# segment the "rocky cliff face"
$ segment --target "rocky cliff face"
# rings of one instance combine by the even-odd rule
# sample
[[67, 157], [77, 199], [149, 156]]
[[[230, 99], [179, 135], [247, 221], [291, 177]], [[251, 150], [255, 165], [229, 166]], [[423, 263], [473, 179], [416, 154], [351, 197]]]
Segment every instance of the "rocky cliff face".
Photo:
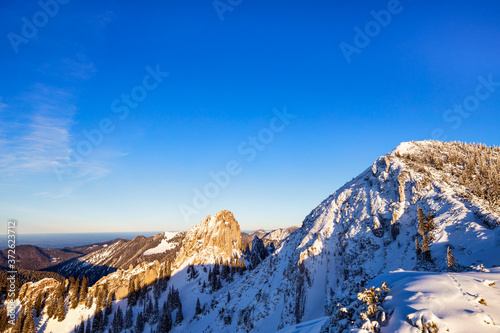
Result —
[[55, 290], [61, 282], [51, 278], [46, 278], [36, 282], [29, 282], [22, 285], [19, 292], [19, 299], [31, 302], [35, 302], [38, 295], [43, 292], [48, 295], [52, 295], [55, 291]]
[[146, 288], [159, 279], [165, 267], [165, 263], [160, 263], [156, 260], [152, 262], [143, 262], [135, 267], [131, 267], [127, 270], [119, 269], [115, 272], [106, 276], [101, 279], [93, 286], [89, 289], [89, 293], [93, 294], [97, 289], [106, 286], [106, 288], [109, 292], [114, 293], [116, 300], [119, 300], [125, 298], [129, 295], [129, 284], [131, 280], [135, 281], [136, 289]]
[[187, 263], [194, 264], [209, 264], [214, 263], [220, 259], [229, 261], [236, 253], [239, 257], [241, 253], [242, 244], [240, 227], [238, 223], [231, 212], [227, 210], [222, 210], [214, 215], [208, 216], [198, 225], [190, 229], [187, 233], [177, 257], [172, 268], [178, 268]]

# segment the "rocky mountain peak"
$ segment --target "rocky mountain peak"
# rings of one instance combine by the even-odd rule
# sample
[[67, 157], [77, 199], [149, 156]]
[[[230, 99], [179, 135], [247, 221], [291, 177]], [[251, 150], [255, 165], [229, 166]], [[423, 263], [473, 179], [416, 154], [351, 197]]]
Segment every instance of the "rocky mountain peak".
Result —
[[200, 224], [192, 228], [188, 231], [184, 240], [180, 251], [174, 263], [174, 268], [178, 268], [188, 262], [192, 264], [202, 264], [215, 263], [217, 259], [228, 260], [232, 258], [233, 254], [240, 253], [242, 245], [240, 226], [230, 211], [226, 210], [222, 210], [212, 216], [208, 215]]

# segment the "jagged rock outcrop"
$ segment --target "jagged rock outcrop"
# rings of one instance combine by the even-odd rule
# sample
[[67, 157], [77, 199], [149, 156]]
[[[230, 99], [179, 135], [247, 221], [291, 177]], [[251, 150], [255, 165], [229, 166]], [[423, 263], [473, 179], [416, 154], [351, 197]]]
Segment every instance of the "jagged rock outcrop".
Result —
[[222, 210], [214, 215], [208, 216], [198, 225], [190, 229], [187, 233], [180, 250], [174, 263], [173, 268], [178, 268], [188, 262], [191, 264], [209, 264], [214, 263], [218, 260], [229, 261], [236, 255], [240, 256], [242, 247], [241, 233], [239, 225], [231, 212], [227, 210]]
[[61, 282], [56, 280], [52, 278], [46, 278], [36, 282], [29, 282], [22, 285], [19, 292], [19, 299], [26, 302], [27, 301], [34, 302], [39, 294], [43, 292], [49, 295], [53, 294], [57, 287]]
[[131, 279], [134, 279], [137, 288], [145, 288], [160, 278], [162, 269], [165, 267], [165, 263], [160, 264], [157, 260], [150, 263], [148, 262], [143, 262], [135, 267], [131, 267], [127, 270], [119, 269], [117, 271], [102, 278], [93, 286], [89, 289], [89, 293], [93, 293], [96, 288], [100, 288], [101, 286], [106, 285], [109, 292], [114, 293], [117, 300], [119, 300], [127, 297], [129, 293], [129, 284]]
[[263, 240], [254, 235], [254, 238], [252, 242], [252, 248], [246, 256], [249, 258], [251, 265], [252, 268], [254, 268], [274, 251], [274, 244], [271, 242], [268, 248], [265, 246]]

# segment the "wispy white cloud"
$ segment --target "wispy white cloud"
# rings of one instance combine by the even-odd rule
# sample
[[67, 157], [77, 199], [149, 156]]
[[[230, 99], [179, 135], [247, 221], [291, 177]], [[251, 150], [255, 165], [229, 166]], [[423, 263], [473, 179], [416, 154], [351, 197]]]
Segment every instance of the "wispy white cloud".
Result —
[[15, 107], [9, 107], [8, 112], [3, 112], [1, 116], [2, 128], [0, 146], [2, 153], [0, 159], [0, 168], [9, 175], [20, 172], [45, 172], [49, 170], [51, 163], [65, 158], [69, 152], [70, 137], [69, 132], [76, 108], [72, 96], [63, 90], [36, 84], [32, 91], [22, 96]]
[[[55, 181], [54, 166], [61, 165], [68, 165], [68, 157], [72, 150], [72, 127], [75, 123], [76, 105], [76, 98], [70, 91], [63, 89], [37, 84], [30, 92], [23, 95], [19, 98], [15, 106], [3, 107], [4, 112], [0, 112], [0, 178], [13, 178], [21, 179], [25, 176], [43, 174], [54, 174]], [[110, 172], [104, 165], [107, 157], [97, 153], [93, 157], [71, 164], [70, 172], [65, 174], [64, 183], [56, 186], [56, 190], [48, 191], [41, 189], [38, 195], [55, 198], [66, 196], [82, 185], [90, 181], [104, 177]]]

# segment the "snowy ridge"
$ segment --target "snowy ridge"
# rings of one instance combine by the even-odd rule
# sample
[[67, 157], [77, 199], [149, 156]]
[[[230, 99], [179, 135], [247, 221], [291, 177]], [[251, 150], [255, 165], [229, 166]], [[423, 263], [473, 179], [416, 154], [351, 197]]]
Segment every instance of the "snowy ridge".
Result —
[[131, 265], [135, 266], [144, 261], [153, 262], [154, 260], [163, 261], [166, 259], [174, 258], [181, 245], [185, 233], [181, 232], [166, 232], [147, 238], [143, 236], [138, 236], [129, 241], [121, 239], [107, 246], [71, 261], [66, 262], [57, 268], [57, 272], [67, 277], [72, 276], [81, 278], [84, 276], [89, 277], [91, 285], [102, 277], [115, 271], [119, 268], [124, 269], [128, 269]]
[[161, 240], [160, 244], [153, 248], [147, 250], [142, 254], [145, 256], [156, 254], [158, 254], [166, 252], [166, 251], [174, 249], [178, 244], [178, 242], [173, 242], [171, 240], [180, 233], [170, 232], [164, 232], [165, 238]]
[[[184, 319], [173, 326], [171, 332], [322, 332], [418, 332], [426, 330], [430, 332], [499, 332], [500, 317], [500, 268], [500, 242], [499, 203], [475, 189], [468, 188], [461, 177], [462, 165], [452, 162], [453, 154], [458, 149], [468, 149], [467, 145], [427, 141], [403, 143], [390, 153], [377, 159], [371, 166], [319, 204], [304, 220], [301, 227], [287, 236], [274, 252], [249, 270], [232, 275], [216, 288], [205, 287], [210, 274], [221, 260], [234, 263], [239, 269], [242, 248], [240, 227], [229, 211], [222, 211], [206, 218], [188, 231], [172, 267], [173, 271], [168, 284], [179, 290]], [[132, 275], [154, 281], [167, 264], [155, 262], [116, 272], [103, 278], [96, 284], [115, 286], [123, 295]], [[415, 239], [423, 245], [417, 218], [419, 212], [434, 223], [428, 234], [429, 259], [416, 250]], [[61, 333], [74, 326], [76, 316], [83, 318], [90, 310], [80, 306], [68, 312], [67, 319], [60, 323], [50, 319], [47, 326]], [[483, 166], [497, 168], [500, 164], [499, 150], [483, 148], [489, 155], [485, 162], [475, 157], [483, 169], [476, 172], [492, 179], [497, 176]], [[446, 257], [451, 250], [457, 262], [452, 273], [448, 271]], [[127, 299], [118, 298], [114, 306], [125, 306]], [[197, 300], [201, 303], [202, 314], [195, 315]], [[145, 332], [157, 327], [147, 324]], [[136, 314], [142, 309], [138, 306], [133, 309]], [[160, 296], [160, 302], [166, 299], [165, 293]]]
[[435, 238], [430, 247], [433, 263], [428, 269], [445, 270], [446, 248], [451, 246], [461, 267], [483, 264], [487, 267], [500, 264], [499, 228], [492, 229], [476, 212], [482, 209], [477, 202], [466, 201], [458, 194], [464, 191], [459, 185], [448, 184], [440, 180], [445, 174], [428, 168], [422, 171], [417, 171], [396, 154], [402, 152], [415, 154], [433, 143], [404, 143], [388, 155], [382, 157], [360, 175], [346, 184], [325, 200], [306, 217], [302, 226], [277, 248], [276, 252], [256, 269], [232, 286], [232, 297], [237, 300], [226, 306], [224, 310], [233, 313], [248, 313], [245, 325], [234, 323], [227, 325], [217, 318], [195, 321], [187, 327], [193, 331], [208, 327], [227, 327], [230, 332], [252, 327], [252, 331], [265, 332], [281, 329], [298, 321], [308, 321], [331, 313], [340, 300], [354, 296], [374, 278], [382, 274], [399, 269], [412, 270], [421, 266], [415, 252], [414, 238], [417, 234], [417, 206], [421, 207], [425, 212], [434, 214]]
[[292, 226], [292, 227], [276, 229], [266, 233], [261, 238], [274, 242], [275, 246], [279, 245], [282, 241], [283, 241], [292, 233], [298, 229], [298, 227], [294, 226]]

